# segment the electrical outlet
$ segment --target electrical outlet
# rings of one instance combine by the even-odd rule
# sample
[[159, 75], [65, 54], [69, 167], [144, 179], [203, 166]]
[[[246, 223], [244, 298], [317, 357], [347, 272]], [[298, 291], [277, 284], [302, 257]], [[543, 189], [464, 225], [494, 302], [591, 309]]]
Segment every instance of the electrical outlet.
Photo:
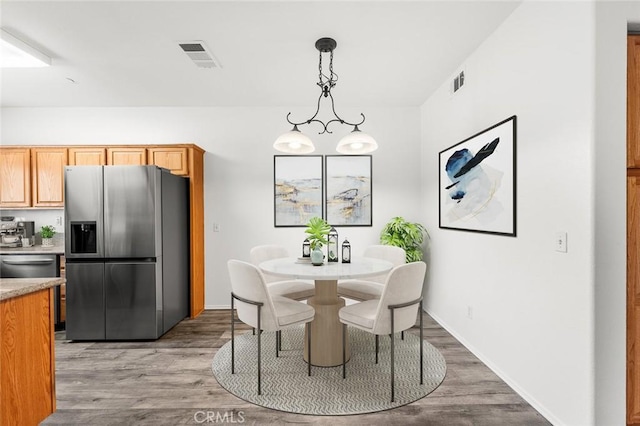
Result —
[[59, 215], [56, 219], [56, 225], [61, 226], [62, 224], [62, 217], [60, 216]]
[[567, 233], [565, 232], [556, 232], [555, 237], [555, 250], [558, 252], [562, 252], [566, 253], [567, 251]]

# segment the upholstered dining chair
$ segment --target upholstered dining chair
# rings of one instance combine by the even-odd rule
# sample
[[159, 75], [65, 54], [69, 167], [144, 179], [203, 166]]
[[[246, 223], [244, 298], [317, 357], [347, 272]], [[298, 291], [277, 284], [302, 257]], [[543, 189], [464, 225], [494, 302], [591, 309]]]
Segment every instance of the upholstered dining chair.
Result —
[[392, 270], [388, 277], [380, 299], [375, 299], [361, 302], [346, 306], [340, 309], [339, 314], [340, 321], [343, 325], [343, 378], [346, 378], [346, 342], [347, 326], [355, 327], [375, 335], [376, 364], [378, 360], [379, 335], [390, 335], [391, 343], [390, 354], [391, 376], [391, 402], [394, 402], [395, 394], [394, 337], [395, 333], [409, 329], [415, 325], [416, 316], [419, 312], [420, 324], [420, 384], [423, 385], [423, 326], [422, 303], [422, 289], [427, 265], [423, 262], [413, 262], [397, 266]]
[[[297, 325], [306, 324], [308, 337], [308, 375], [311, 376], [311, 335], [309, 325], [315, 315], [315, 311], [312, 306], [280, 296], [274, 296], [269, 292], [263, 275], [257, 267], [249, 263], [237, 260], [228, 260], [228, 270], [232, 286], [231, 301], [231, 373], [235, 374], [235, 345], [234, 341], [235, 327], [234, 309], [237, 309], [238, 319], [257, 330], [258, 395], [261, 395], [261, 337], [262, 331], [280, 331], [284, 328]], [[278, 339], [276, 339], [276, 357], [278, 354]]]
[[[359, 301], [371, 300], [380, 298], [389, 273], [380, 275], [366, 278], [367, 279], [354, 279], [342, 280], [338, 282], [338, 295]], [[405, 250], [399, 247], [386, 245], [371, 245], [366, 248], [363, 254], [364, 257], [386, 260], [397, 266], [406, 263], [406, 255]]]
[[[300, 280], [285, 280], [275, 276], [271, 276], [267, 274], [265, 278], [269, 292], [273, 295], [281, 296], [296, 300], [304, 300], [314, 296], [315, 292], [314, 284], [308, 281]], [[275, 259], [289, 257], [287, 250], [282, 246], [270, 244], [271, 245], [261, 245], [253, 247], [250, 251], [250, 262], [256, 266], [265, 261]]]

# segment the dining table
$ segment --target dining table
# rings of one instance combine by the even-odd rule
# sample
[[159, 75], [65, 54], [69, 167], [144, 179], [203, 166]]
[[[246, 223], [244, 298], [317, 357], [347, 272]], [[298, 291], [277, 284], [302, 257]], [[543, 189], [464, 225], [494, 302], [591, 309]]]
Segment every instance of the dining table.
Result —
[[[311, 343], [311, 364], [315, 366], [330, 367], [341, 365], [343, 358], [342, 354], [343, 330], [338, 314], [339, 310], [346, 305], [345, 299], [338, 296], [337, 287], [337, 281], [343, 279], [364, 278], [387, 273], [394, 267], [391, 262], [379, 259], [361, 257], [352, 259], [350, 263], [332, 262], [326, 262], [318, 266], [312, 264], [308, 258], [284, 258], [274, 259], [263, 262], [258, 265], [263, 273], [271, 275], [290, 279], [313, 280], [315, 288], [315, 295], [308, 299], [306, 303], [315, 308], [314, 320], [310, 323]], [[304, 360], [308, 362], [307, 342], [309, 337], [305, 328]], [[345, 337], [346, 345], [346, 359], [350, 359], [350, 350], [348, 341]]]

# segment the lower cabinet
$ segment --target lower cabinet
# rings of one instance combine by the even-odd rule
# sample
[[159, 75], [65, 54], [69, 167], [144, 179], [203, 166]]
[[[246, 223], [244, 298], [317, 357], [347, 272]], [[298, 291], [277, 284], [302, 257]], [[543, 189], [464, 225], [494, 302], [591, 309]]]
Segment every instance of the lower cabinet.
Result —
[[53, 288], [48, 288], [0, 302], [0, 334], [2, 341], [0, 348], [0, 425], [36, 425], [55, 411], [56, 404], [55, 391], [55, 370], [53, 310]]

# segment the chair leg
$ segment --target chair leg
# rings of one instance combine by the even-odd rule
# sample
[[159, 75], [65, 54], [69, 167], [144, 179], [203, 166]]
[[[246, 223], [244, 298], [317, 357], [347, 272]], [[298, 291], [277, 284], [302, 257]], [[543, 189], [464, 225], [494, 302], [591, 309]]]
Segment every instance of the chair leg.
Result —
[[257, 307], [258, 313], [257, 317], [258, 341], [258, 395], [261, 395], [261, 333], [261, 325], [260, 316], [261, 318], [260, 306]]
[[347, 325], [343, 323], [342, 332], [342, 357], [343, 363], [342, 361], [343, 373], [343, 379], [347, 378], [346, 377], [346, 341]]
[[392, 331], [391, 336], [391, 402], [394, 402], [394, 373], [394, 334]]
[[252, 330], [252, 334], [255, 335], [255, 327], [253, 327]]
[[394, 309], [391, 309], [390, 321], [391, 329], [390, 327], [391, 332], [390, 336], [391, 340], [391, 345], [390, 349], [391, 353], [390, 361], [391, 369], [391, 402], [394, 402], [394, 372], [395, 374], [394, 367], [394, 331], [395, 333], [394, 324], [394, 316], [395, 312]]
[[281, 336], [281, 330], [277, 330], [279, 331], [276, 331], [276, 337], [275, 341], [276, 351], [276, 358], [280, 357], [279, 356], [279, 347], [280, 347], [279, 343]]
[[405, 330], [401, 331], [401, 340], [404, 340], [404, 331]]
[[422, 300], [419, 304], [420, 326], [420, 383], [422, 386], [423, 382], [423, 321]]
[[234, 374], [234, 298], [232, 294], [231, 301], [231, 373]]
[[307, 341], [308, 348], [307, 346], [308, 354], [308, 376], [311, 376], [311, 331], [310, 322], [306, 323], [307, 328], [308, 342]]
[[282, 351], [282, 330], [280, 330], [278, 342], [280, 343], [278, 343], [279, 347], [279, 350]]
[[378, 354], [379, 352], [379, 335], [375, 335], [375, 354], [376, 356], [375, 363], [378, 364], [379, 358]]

